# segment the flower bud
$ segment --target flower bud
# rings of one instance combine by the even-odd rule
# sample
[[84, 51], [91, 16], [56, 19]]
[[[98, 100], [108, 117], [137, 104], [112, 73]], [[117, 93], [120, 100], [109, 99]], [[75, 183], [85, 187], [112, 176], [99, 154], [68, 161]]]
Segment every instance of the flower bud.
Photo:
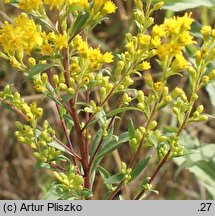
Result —
[[43, 73], [41, 77], [42, 82], [45, 83], [48, 81], [48, 77], [47, 73]]
[[154, 83], [152, 78], [151, 74], [145, 74], [144, 79], [145, 77], [145, 81], [148, 86], [152, 88]]
[[171, 102], [172, 99], [171, 96], [168, 95], [164, 97], [164, 102], [167, 103]]
[[145, 110], [145, 106], [144, 103], [139, 103], [137, 104], [138, 110], [139, 108], [142, 112], [143, 111]]
[[149, 123], [148, 128], [149, 130], [153, 130], [157, 125], [157, 123], [154, 119], [153, 121]]
[[73, 88], [69, 87], [67, 90], [67, 93], [70, 95], [74, 95], [75, 92]]
[[140, 132], [144, 135], [146, 131], [146, 129], [142, 126], [139, 127]]
[[208, 116], [206, 115], [202, 115], [201, 117], [200, 115], [199, 121], [207, 121], [208, 120]]
[[39, 106], [36, 110], [36, 115], [37, 113], [38, 118], [41, 118], [43, 114], [43, 109], [40, 107]]
[[176, 107], [173, 107], [173, 113], [176, 115], [178, 115], [179, 111], [180, 110]]
[[174, 98], [178, 97], [178, 96], [184, 92], [181, 88], [177, 87], [172, 91], [171, 97], [172, 96]]
[[35, 58], [31, 57], [29, 57], [28, 60], [29, 66], [31, 67], [35, 65], [36, 65], [36, 61]]
[[143, 6], [142, 1], [140, 0], [134, 0], [134, 3], [136, 7], [140, 10], [142, 10]]
[[26, 114], [26, 120], [27, 122], [31, 122], [32, 121], [34, 117], [32, 113], [30, 113], [30, 112]]
[[210, 80], [215, 79], [215, 70], [212, 70], [210, 74], [209, 73], [209, 78]]
[[197, 111], [200, 113], [202, 113], [204, 109], [204, 106], [203, 105], [199, 105], [197, 108]]
[[59, 86], [61, 90], [66, 91], [68, 88], [66, 84], [64, 83], [60, 83]]
[[141, 103], [145, 102], [144, 101], [144, 92], [140, 90], [139, 91], [138, 90], [136, 94], [137, 100]]
[[117, 66], [114, 73], [115, 73], [116, 80], [117, 79], [118, 79], [123, 70], [125, 66], [125, 65], [124, 61], [119, 61], [117, 64]]
[[22, 136], [18, 136], [17, 138], [18, 142], [23, 143], [25, 142], [25, 138]]
[[203, 76], [202, 81], [202, 82], [205, 86], [209, 81], [209, 77], [207, 76]]
[[40, 159], [41, 157], [41, 156], [38, 152], [34, 152], [33, 154], [36, 159]]
[[157, 3], [153, 6], [152, 10], [155, 11], [160, 9], [164, 6], [164, 2], [162, 1]]

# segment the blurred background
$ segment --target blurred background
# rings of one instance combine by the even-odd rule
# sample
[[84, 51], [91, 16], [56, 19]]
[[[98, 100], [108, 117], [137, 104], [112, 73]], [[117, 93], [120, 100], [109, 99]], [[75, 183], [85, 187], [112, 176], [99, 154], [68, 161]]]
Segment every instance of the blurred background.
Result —
[[[159, 195], [151, 193], [146, 195], [146, 199], [215, 199], [215, 143], [215, 119], [211, 117], [206, 123], [199, 123], [190, 125], [183, 134], [181, 142], [187, 147], [196, 150], [188, 156], [179, 158], [166, 164], [154, 182], [155, 188], [159, 191]], [[26, 145], [19, 144], [15, 138], [14, 133], [16, 129], [14, 123], [17, 119], [16, 115], [0, 105], [0, 199], [42, 199], [53, 179], [48, 170], [37, 168], [31, 149]], [[125, 34], [128, 32], [135, 34], [136, 30], [132, 15], [133, 4], [131, 0], [116, 0], [115, 2], [118, 8], [117, 13], [111, 16], [99, 25], [90, 33], [89, 38], [90, 44], [94, 47], [101, 46], [103, 51], [112, 51], [116, 53], [123, 51]], [[193, 33], [197, 37], [202, 24], [214, 26], [215, 16], [215, 4], [213, 0], [205, 2], [200, 0], [186, 0], [182, 1], [174, 0], [167, 0], [165, 9], [154, 13], [155, 23], [160, 24], [167, 17], [174, 15], [182, 15], [187, 11], [192, 11], [192, 16], [196, 21], [193, 25]], [[31, 83], [23, 79], [23, 75], [12, 68], [8, 63], [1, 58], [0, 61], [0, 89], [10, 83], [14, 83], [14, 88], [19, 91], [27, 102], [35, 101], [45, 109], [45, 118], [47, 118], [53, 127], [58, 132], [57, 136], [63, 138], [59, 119], [55, 118], [55, 108], [52, 101], [40, 97], [35, 91]], [[205, 112], [213, 116], [215, 104], [215, 83], [210, 83], [206, 88], [201, 91], [198, 103], [203, 104], [205, 108]], [[130, 151], [128, 145], [123, 145], [119, 151], [103, 159], [103, 166], [113, 174], [116, 170], [116, 164], [118, 164], [119, 155], [125, 161], [129, 161], [130, 157]], [[21, 12], [12, 6], [6, 5], [0, 0], [0, 27], [5, 20], [3, 12], [12, 17]], [[127, 124], [131, 116], [136, 125], [142, 124], [142, 118], [136, 113], [128, 113], [124, 117], [123, 124], [118, 125], [118, 130], [121, 131], [127, 130]], [[173, 120], [167, 108], [164, 111], [158, 114], [157, 118], [160, 125], [170, 126]], [[106, 190], [102, 183], [102, 180], [98, 179], [95, 186], [95, 199], [100, 199]], [[123, 195], [128, 199], [133, 195], [134, 191], [142, 179], [138, 179], [135, 183], [131, 185], [129, 190], [123, 190]], [[157, 159], [153, 158], [145, 171], [145, 176], [150, 176], [156, 167]], [[144, 79], [136, 77], [135, 88], [147, 90], [144, 86]], [[152, 61], [153, 75], [156, 80], [159, 76], [160, 72], [156, 65]], [[189, 88], [187, 77], [180, 79], [180, 86], [184, 89]], [[170, 88], [174, 88], [179, 80], [177, 76], [169, 81]], [[153, 152], [149, 151], [143, 152], [143, 156]], [[49, 15], [54, 16], [54, 11]], [[200, 44], [202, 39], [198, 39]]]

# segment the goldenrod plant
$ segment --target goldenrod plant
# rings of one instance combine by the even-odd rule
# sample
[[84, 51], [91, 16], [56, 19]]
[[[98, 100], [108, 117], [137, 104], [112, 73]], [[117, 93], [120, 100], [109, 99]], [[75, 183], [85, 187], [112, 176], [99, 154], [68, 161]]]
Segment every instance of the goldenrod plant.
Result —
[[[20, 143], [30, 146], [34, 152], [34, 156], [40, 166], [52, 170], [54, 181], [50, 189], [60, 199], [94, 199], [94, 185], [98, 178], [102, 178], [108, 192], [100, 199], [118, 199], [122, 188], [129, 187], [131, 182], [141, 175], [142, 183], [136, 187], [136, 194], [131, 198], [137, 200], [144, 198], [145, 192], [154, 191], [153, 181], [167, 161], [185, 154], [184, 146], [179, 142], [182, 132], [188, 124], [207, 120], [203, 105], [196, 106], [199, 90], [215, 78], [215, 71], [207, 66], [213, 61], [215, 54], [215, 30], [209, 26], [202, 26], [201, 31], [202, 42], [198, 43], [191, 31], [191, 26], [194, 21], [192, 13], [166, 18], [163, 23], [158, 25], [154, 22], [153, 13], [161, 9], [164, 5], [163, 1], [142, 0], [133, 0], [133, 15], [137, 30], [135, 34], [127, 33], [125, 37], [125, 46], [122, 53], [103, 52], [100, 47], [92, 47], [88, 40], [88, 36], [94, 27], [102, 22], [104, 18], [116, 12], [117, 6], [112, 0], [4, 0], [5, 4], [10, 4], [20, 9], [21, 13], [5, 21], [0, 27], [0, 57], [6, 60], [18, 71], [23, 75], [23, 80], [29, 80], [37, 93], [42, 98], [46, 97], [54, 102], [55, 107], [60, 119], [64, 137], [58, 137], [56, 132], [45, 117], [43, 109], [34, 102], [28, 104], [15, 89], [13, 83], [6, 85], [0, 93], [0, 104], [7, 106], [19, 116], [19, 121], [15, 122], [17, 129], [15, 136]], [[118, 150], [122, 145], [129, 146], [130, 161], [121, 161], [121, 169], [116, 173], [111, 173], [102, 166], [102, 158], [110, 157], [110, 153]], [[167, 132], [157, 119], [157, 114], [168, 108], [170, 114], [174, 115], [177, 122], [175, 129]], [[122, 115], [128, 111], [138, 112], [143, 121], [139, 127], [131, 117], [126, 131], [115, 130], [119, 121], [123, 121]], [[153, 157], [157, 157], [158, 163], [154, 165], [151, 176], [147, 176], [142, 172], [149, 163], [151, 156], [143, 157], [141, 153], [149, 148], [155, 149]], [[189, 92], [182, 89], [179, 84], [173, 88], [169, 87], [169, 78], [179, 76], [189, 78]], [[143, 77], [147, 92], [135, 87], [135, 80], [137, 76]], [[152, 77], [153, 67], [152, 61], [156, 63], [161, 73], [159, 77]], [[186, 54], [186, 46], [192, 46], [194, 51], [191, 57]], [[49, 15], [50, 11], [56, 15], [52, 20]], [[110, 103], [113, 98], [119, 102], [114, 104]], [[73, 132], [77, 136], [70, 136]]]

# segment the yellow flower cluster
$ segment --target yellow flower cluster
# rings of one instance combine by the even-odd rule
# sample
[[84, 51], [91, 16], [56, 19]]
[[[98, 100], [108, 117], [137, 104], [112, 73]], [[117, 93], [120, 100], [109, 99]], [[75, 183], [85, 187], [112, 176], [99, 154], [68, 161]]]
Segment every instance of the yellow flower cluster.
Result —
[[0, 30], [0, 44], [3, 48], [6, 53], [13, 54], [16, 52], [21, 53], [24, 51], [30, 52], [34, 47], [38, 45], [42, 45], [43, 40], [41, 36], [41, 32], [37, 29], [36, 25], [33, 20], [29, 18], [26, 14], [22, 14], [18, 16], [18, 17], [14, 19], [12, 25], [7, 22], [5, 22], [2, 26]]
[[107, 0], [94, 0], [94, 2], [92, 10], [95, 14], [99, 12], [103, 15], [112, 13], [116, 13], [115, 12], [117, 8], [115, 4], [111, 1]]
[[83, 7], [85, 8], [89, 6], [89, 4], [88, 0], [44, 0], [44, 4], [48, 4], [49, 5], [51, 10], [55, 7], [58, 9], [60, 9], [61, 6], [65, 4], [68, 4], [74, 6], [78, 6]]
[[56, 49], [59, 50], [64, 49], [62, 48], [67, 48], [68, 46], [68, 39], [66, 35], [59, 34], [57, 35], [53, 32], [52, 32], [47, 35], [47, 39], [52, 43], [53, 43]]
[[84, 182], [84, 180], [82, 176], [75, 173], [72, 173], [68, 175], [67, 173], [67, 175], [62, 172], [54, 172], [54, 174], [56, 178], [60, 183], [61, 185], [62, 183], [62, 188], [68, 190], [74, 190], [81, 191], [83, 189], [83, 185], [82, 185]]
[[[18, 4], [19, 8], [20, 8], [27, 11], [38, 10], [40, 6], [45, 4], [49, 5], [49, 9], [52, 10], [53, 8], [57, 8], [58, 10], [63, 6], [66, 4], [72, 6], [76, 6], [84, 8], [86, 8], [90, 5], [89, 4], [88, 0], [20, 0], [20, 1]], [[5, 3], [11, 3], [11, 0], [4, 0]]]
[[[74, 40], [72, 45], [75, 51], [76, 49], [80, 57], [73, 57], [71, 60], [70, 71], [71, 75], [76, 81], [81, 82], [85, 84], [87, 84], [94, 79], [94, 77], [93, 72], [97, 71], [101, 68], [103, 64], [113, 62], [113, 57], [112, 53], [108, 52], [102, 54], [99, 47], [95, 49], [93, 48], [88, 46], [87, 42], [84, 41], [80, 35], [77, 35]], [[81, 81], [80, 77], [82, 77]], [[83, 68], [83, 70], [80, 69]]]
[[44, 4], [43, 3], [42, 0], [21, 0], [19, 4], [19, 6], [21, 9], [29, 11], [34, 10], [38, 10], [40, 5]]
[[43, 109], [41, 107], [37, 107], [37, 103], [33, 102], [29, 105], [21, 98], [19, 93], [17, 92], [13, 93], [12, 91], [12, 87], [9, 85], [7, 85], [2, 92], [1, 90], [0, 93], [0, 98], [1, 98], [5, 101], [9, 100], [12, 104], [13, 104], [14, 108], [19, 109], [25, 116], [26, 121], [32, 125], [35, 126], [38, 120], [42, 117], [43, 113]]
[[[191, 27], [192, 22], [194, 21], [191, 17], [191, 13], [187, 14], [187, 13], [182, 17], [173, 17], [165, 20], [163, 24], [159, 25], [160, 26], [156, 25], [153, 27], [152, 34], [153, 40], [157, 40], [157, 54], [160, 59], [164, 59], [168, 56], [173, 56], [171, 57], [177, 56], [179, 60], [181, 58], [178, 56], [183, 54], [181, 52], [184, 47], [185, 46], [194, 43], [193, 38], [190, 34], [189, 31]], [[160, 43], [161, 45], [158, 44]]]

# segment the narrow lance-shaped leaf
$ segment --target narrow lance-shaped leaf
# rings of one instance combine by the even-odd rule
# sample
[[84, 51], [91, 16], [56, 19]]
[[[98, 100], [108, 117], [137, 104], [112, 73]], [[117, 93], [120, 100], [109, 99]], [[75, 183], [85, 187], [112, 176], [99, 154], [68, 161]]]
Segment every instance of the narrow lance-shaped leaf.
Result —
[[132, 120], [131, 118], [128, 125], [128, 129], [129, 137], [130, 139], [134, 138], [135, 134], [135, 128]]
[[124, 174], [122, 173], [118, 173], [116, 174], [112, 176], [111, 176], [104, 181], [105, 184], [113, 184], [121, 182], [124, 178]]
[[118, 148], [121, 144], [127, 142], [129, 138], [128, 137], [128, 132], [126, 132], [122, 133], [119, 137], [118, 141], [115, 140], [117, 139], [115, 139], [111, 141], [107, 144], [106, 144], [97, 157], [99, 158], [102, 157], [108, 153], [113, 151]]
[[111, 117], [115, 115], [119, 114], [126, 111], [134, 111], [132, 110], [136, 111], [140, 111], [141, 110], [135, 107], [122, 107], [120, 108], [119, 108], [109, 112], [108, 114], [107, 112], [107, 117]]
[[70, 30], [70, 35], [72, 39], [80, 30], [81, 30], [88, 19], [89, 17], [89, 13], [85, 11], [84, 11], [80, 13], [73, 24]]
[[132, 171], [131, 173], [131, 177], [130, 181], [134, 180], [139, 174], [140, 176], [140, 174], [144, 169], [147, 165], [151, 157], [148, 157], [139, 162], [136, 166]]
[[123, 143], [127, 142], [129, 138], [128, 137], [128, 132], [127, 132], [120, 134], [120, 135], [117, 140], [116, 138], [115, 138], [105, 145], [101, 150], [94, 161], [94, 162], [92, 166], [91, 173], [93, 173], [93, 172], [99, 164], [104, 156], [108, 153], [112, 152], [113, 151], [118, 148], [119, 148], [119, 146]]
[[30, 79], [35, 75], [40, 73], [52, 67], [57, 66], [56, 64], [38, 64], [36, 65], [30, 69], [30, 70], [28, 74], [28, 78], [30, 78]]

